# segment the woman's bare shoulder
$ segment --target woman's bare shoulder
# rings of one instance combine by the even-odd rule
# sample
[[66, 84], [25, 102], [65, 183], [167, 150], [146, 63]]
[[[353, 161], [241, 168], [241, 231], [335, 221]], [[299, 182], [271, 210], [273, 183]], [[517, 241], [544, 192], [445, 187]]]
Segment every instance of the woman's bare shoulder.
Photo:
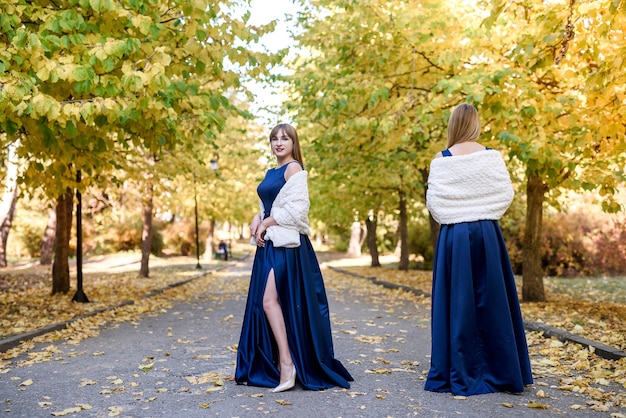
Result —
[[295, 162], [288, 164], [284, 174], [285, 180], [287, 180], [294, 174], [298, 172], [303, 171], [303, 169], [299, 163]]

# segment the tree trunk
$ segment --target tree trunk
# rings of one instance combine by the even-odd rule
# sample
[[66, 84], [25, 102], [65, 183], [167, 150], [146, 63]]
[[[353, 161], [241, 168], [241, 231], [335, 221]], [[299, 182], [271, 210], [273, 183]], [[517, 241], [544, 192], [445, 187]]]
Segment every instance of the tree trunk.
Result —
[[367, 244], [371, 258], [371, 267], [380, 267], [379, 255], [377, 247], [376, 231], [377, 227], [377, 221], [375, 213], [371, 218], [367, 217], [365, 222], [367, 231]]
[[16, 159], [15, 150], [16, 144], [14, 143], [9, 146], [7, 154], [7, 160], [5, 184], [5, 188], [0, 205], [0, 267], [7, 267], [6, 252], [6, 247], [10, 230], [14, 216], [18, 192], [17, 182], [18, 166]]
[[399, 270], [407, 271], [409, 269], [408, 238], [408, 218], [406, 200], [404, 191], [400, 190], [399, 195], [400, 225], [399, 225], [401, 245], [401, 251], [399, 263]]
[[52, 294], [61, 293], [67, 293], [70, 288], [69, 257], [69, 245], [71, 236], [72, 220], [73, 198], [72, 190], [68, 189], [66, 193], [57, 199], [56, 213], [57, 225], [55, 233], [55, 241], [54, 246], [55, 248], [52, 272], [53, 279]]
[[[430, 239], [432, 243], [433, 247], [433, 252], [436, 248], [440, 229], [440, 225], [437, 223], [429, 212]], [[429, 173], [428, 169], [422, 169], [420, 171], [422, 175], [423, 184], [425, 184], [424, 195], [424, 201], [426, 201], [428, 178]]]
[[205, 246], [205, 252], [203, 255], [203, 261], [207, 263], [211, 263], [213, 256], [213, 246], [215, 226], [215, 220], [211, 219], [209, 222], [208, 235], [206, 239]]
[[48, 222], [47, 226], [45, 230], [41, 248], [40, 263], [42, 265], [50, 265], [52, 262], [52, 254], [54, 249], [55, 233], [57, 224], [56, 211], [57, 210], [51, 209], [49, 211]]
[[351, 227], [351, 233], [348, 247], [347, 256], [350, 257], [361, 257], [361, 248], [363, 241], [363, 230], [359, 221], [354, 221]]
[[545, 300], [541, 255], [542, 220], [544, 195], [547, 189], [539, 176], [531, 173], [528, 177], [526, 194], [527, 196], [527, 205], [526, 222], [522, 253], [523, 273], [522, 300], [530, 302], [540, 302]]
[[149, 258], [151, 253], [153, 234], [153, 211], [154, 189], [152, 181], [149, 181], [147, 187], [143, 200], [143, 219], [142, 242], [142, 248], [141, 265], [139, 273], [140, 277], [149, 278]]

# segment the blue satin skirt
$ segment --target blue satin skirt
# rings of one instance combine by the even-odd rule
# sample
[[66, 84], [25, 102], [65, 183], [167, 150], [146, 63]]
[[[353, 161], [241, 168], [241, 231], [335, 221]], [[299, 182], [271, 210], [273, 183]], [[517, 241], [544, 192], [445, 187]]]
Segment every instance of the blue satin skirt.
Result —
[[519, 393], [524, 391], [524, 386], [533, 382], [527, 345], [515, 282], [509, 258], [498, 222], [485, 220], [441, 226], [435, 254], [432, 295], [432, 338], [431, 365], [424, 390], [439, 392], [451, 392], [456, 395], [472, 395], [503, 391]]
[[274, 387], [279, 384], [280, 374], [277, 368], [278, 362], [278, 352], [271, 328], [263, 310], [263, 296], [269, 272], [274, 269], [277, 292], [285, 321], [287, 337], [291, 353], [296, 369], [298, 381], [307, 389], [320, 390], [336, 386], [349, 388], [352, 377], [340, 362], [334, 358], [334, 354], [327, 297], [318, 261], [308, 236], [300, 234], [301, 245], [296, 248], [275, 248], [269, 240], [263, 248], [257, 247], [253, 265], [249, 290], [238, 348], [235, 379], [238, 384], [266, 387]]

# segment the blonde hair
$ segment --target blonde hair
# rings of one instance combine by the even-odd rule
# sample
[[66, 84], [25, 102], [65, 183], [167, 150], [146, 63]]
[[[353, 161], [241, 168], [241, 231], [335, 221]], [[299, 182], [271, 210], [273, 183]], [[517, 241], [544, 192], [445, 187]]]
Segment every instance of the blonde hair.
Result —
[[297, 132], [295, 128], [289, 124], [285, 123], [282, 123], [275, 126], [271, 131], [269, 137], [270, 141], [277, 136], [279, 131], [282, 130], [284, 134], [288, 136], [293, 142], [293, 148], [292, 155], [295, 160], [299, 162], [304, 168], [304, 164], [300, 147], [299, 140]]
[[480, 134], [480, 123], [477, 110], [472, 104], [461, 104], [455, 108], [450, 117], [448, 123], [448, 130], [447, 149], [458, 143], [467, 142], [476, 140]]

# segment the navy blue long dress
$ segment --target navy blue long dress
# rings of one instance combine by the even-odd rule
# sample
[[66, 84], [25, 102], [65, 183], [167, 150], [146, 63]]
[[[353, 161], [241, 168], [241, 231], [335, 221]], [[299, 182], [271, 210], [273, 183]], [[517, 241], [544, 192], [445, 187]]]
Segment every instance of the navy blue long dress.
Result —
[[[274, 247], [271, 241], [266, 241], [265, 247], [257, 247], [253, 265], [249, 290], [238, 348], [235, 377], [236, 383], [265, 387], [274, 387], [279, 384], [280, 374], [277, 368], [278, 360], [278, 351], [272, 331], [263, 309], [263, 296], [269, 272], [274, 269], [277, 292], [285, 321], [287, 337], [298, 380], [306, 389], [319, 390], [337, 386], [349, 389], [352, 377], [340, 362], [334, 358], [328, 303], [322, 276], [316, 256], [308, 236], [300, 234], [300, 247], [294, 248]], [[288, 163], [281, 167], [268, 170], [265, 178], [258, 187], [257, 191], [263, 203], [266, 217], [270, 215], [272, 204], [285, 182], [284, 175]]]
[[[499, 224], [495, 219], [442, 225], [435, 252], [432, 295], [432, 338], [431, 365], [424, 390], [436, 392], [451, 392], [456, 395], [472, 395], [503, 391], [517, 393], [524, 392], [524, 386], [533, 382], [522, 316], [509, 257]], [[443, 157], [452, 155], [446, 149]]]

